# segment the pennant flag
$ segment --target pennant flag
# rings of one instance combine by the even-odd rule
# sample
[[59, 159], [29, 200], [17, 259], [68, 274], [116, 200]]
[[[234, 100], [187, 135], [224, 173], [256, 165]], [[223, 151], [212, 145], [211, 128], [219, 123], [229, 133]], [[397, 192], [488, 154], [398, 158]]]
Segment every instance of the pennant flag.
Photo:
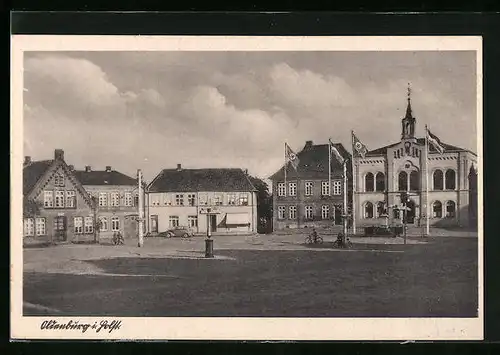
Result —
[[368, 151], [368, 150], [365, 144], [364, 144], [358, 139], [354, 133], [353, 131], [352, 134], [352, 138], [353, 152], [357, 152], [357, 154], [363, 158], [365, 158], [365, 156]]
[[445, 149], [441, 142], [439, 138], [433, 134], [431, 132], [428, 128], [427, 130], [427, 137], [428, 143], [432, 145], [440, 154], [443, 154]]
[[296, 153], [289, 147], [287, 143], [285, 143], [285, 149], [286, 149], [285, 153], [286, 159], [286, 163], [290, 162], [294, 168], [296, 170], [297, 170], [299, 163], [299, 159]]
[[330, 139], [329, 141], [331, 154], [332, 152], [333, 154], [340, 163], [343, 164], [345, 160], [344, 159], [334, 144], [333, 144]]

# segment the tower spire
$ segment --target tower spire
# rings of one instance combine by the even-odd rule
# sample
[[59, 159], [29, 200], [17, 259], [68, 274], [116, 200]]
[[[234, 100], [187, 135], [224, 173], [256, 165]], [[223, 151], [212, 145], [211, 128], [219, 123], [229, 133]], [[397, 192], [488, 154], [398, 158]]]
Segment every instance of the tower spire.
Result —
[[405, 118], [411, 118], [412, 116], [411, 99], [411, 88], [410, 83], [408, 83], [407, 94], [407, 106]]

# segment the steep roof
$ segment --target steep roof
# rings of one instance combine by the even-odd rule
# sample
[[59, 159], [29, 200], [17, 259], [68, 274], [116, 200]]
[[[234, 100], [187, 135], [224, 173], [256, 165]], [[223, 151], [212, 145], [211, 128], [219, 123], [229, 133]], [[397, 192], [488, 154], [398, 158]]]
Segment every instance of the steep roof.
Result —
[[23, 168], [23, 196], [28, 195], [34, 187], [38, 181], [46, 172], [50, 168], [54, 162], [54, 160], [44, 160], [42, 161], [35, 161], [30, 163], [30, 164]]
[[83, 185], [137, 185], [137, 180], [131, 177], [114, 170], [109, 171], [84, 171], [78, 170], [73, 172], [77, 178], [81, 183]]
[[245, 172], [241, 169], [163, 169], [148, 187], [148, 192], [195, 192], [199, 191], [216, 192], [236, 192], [255, 191], [255, 188], [249, 180]]
[[[298, 173], [299, 178], [308, 178], [312, 179], [319, 178], [323, 178], [328, 175], [329, 171], [328, 167], [329, 153], [329, 144], [312, 145], [309, 141], [301, 151], [297, 153], [299, 164], [296, 172], [294, 168], [289, 163], [287, 167], [287, 177], [296, 178]], [[332, 176], [337, 177], [343, 174], [343, 167], [332, 153], [331, 164], [331, 168]], [[334, 143], [334, 145], [343, 157], [345, 159], [349, 159], [348, 163], [348, 173], [350, 170], [350, 161], [351, 155], [341, 143]], [[272, 180], [279, 180], [284, 178], [284, 171], [283, 166], [269, 178]]]
[[[381, 147], [371, 151], [367, 152], [366, 156], [370, 157], [371, 156], [377, 156], [386, 155], [388, 149], [400, 144], [400, 142], [399, 142]], [[466, 151], [468, 150], [458, 147], [442, 142], [441, 142], [444, 148], [445, 148], [445, 152], [462, 151]], [[425, 145], [425, 138], [417, 138], [417, 144], [421, 145]], [[434, 153], [438, 152], [437, 151], [432, 145], [429, 145], [429, 152]]]

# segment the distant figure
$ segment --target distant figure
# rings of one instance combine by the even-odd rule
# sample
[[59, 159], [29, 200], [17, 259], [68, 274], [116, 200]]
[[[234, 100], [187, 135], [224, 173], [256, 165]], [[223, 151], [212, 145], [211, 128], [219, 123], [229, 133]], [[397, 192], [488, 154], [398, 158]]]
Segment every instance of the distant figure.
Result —
[[312, 236], [314, 242], [316, 242], [318, 237], [318, 235], [315, 229], [314, 227], [311, 233], [311, 237]]

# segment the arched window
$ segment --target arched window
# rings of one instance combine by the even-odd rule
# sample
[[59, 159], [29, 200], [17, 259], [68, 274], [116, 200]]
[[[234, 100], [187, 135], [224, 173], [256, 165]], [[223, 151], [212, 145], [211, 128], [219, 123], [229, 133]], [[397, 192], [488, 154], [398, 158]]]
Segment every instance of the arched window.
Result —
[[376, 175], [375, 179], [376, 183], [375, 190], [378, 191], [385, 191], [385, 177], [384, 173], [380, 172], [379, 171]]
[[436, 190], [443, 190], [443, 172], [440, 170], [436, 170], [433, 175], [433, 189]]
[[418, 191], [420, 188], [419, 173], [416, 171], [412, 171], [410, 174], [410, 191]]
[[454, 201], [447, 201], [446, 206], [446, 217], [449, 218], [454, 218], [455, 216], [456, 209], [456, 205]]
[[407, 191], [408, 189], [408, 176], [406, 172], [402, 171], [399, 173], [398, 186], [398, 190], [401, 191]]
[[442, 203], [439, 201], [435, 201], [433, 204], [433, 218], [442, 218]]
[[366, 174], [365, 179], [365, 191], [369, 192], [374, 191], [374, 175], [370, 172]]
[[456, 177], [455, 171], [451, 169], [448, 169], [445, 174], [445, 188], [448, 190], [455, 190], [456, 186], [455, 175]]
[[364, 213], [365, 218], [373, 218], [373, 204], [370, 202], [366, 202], [365, 206]]
[[377, 217], [380, 217], [386, 215], [385, 207], [385, 203], [381, 201], [379, 202], [378, 202], [376, 206], [377, 208]]

